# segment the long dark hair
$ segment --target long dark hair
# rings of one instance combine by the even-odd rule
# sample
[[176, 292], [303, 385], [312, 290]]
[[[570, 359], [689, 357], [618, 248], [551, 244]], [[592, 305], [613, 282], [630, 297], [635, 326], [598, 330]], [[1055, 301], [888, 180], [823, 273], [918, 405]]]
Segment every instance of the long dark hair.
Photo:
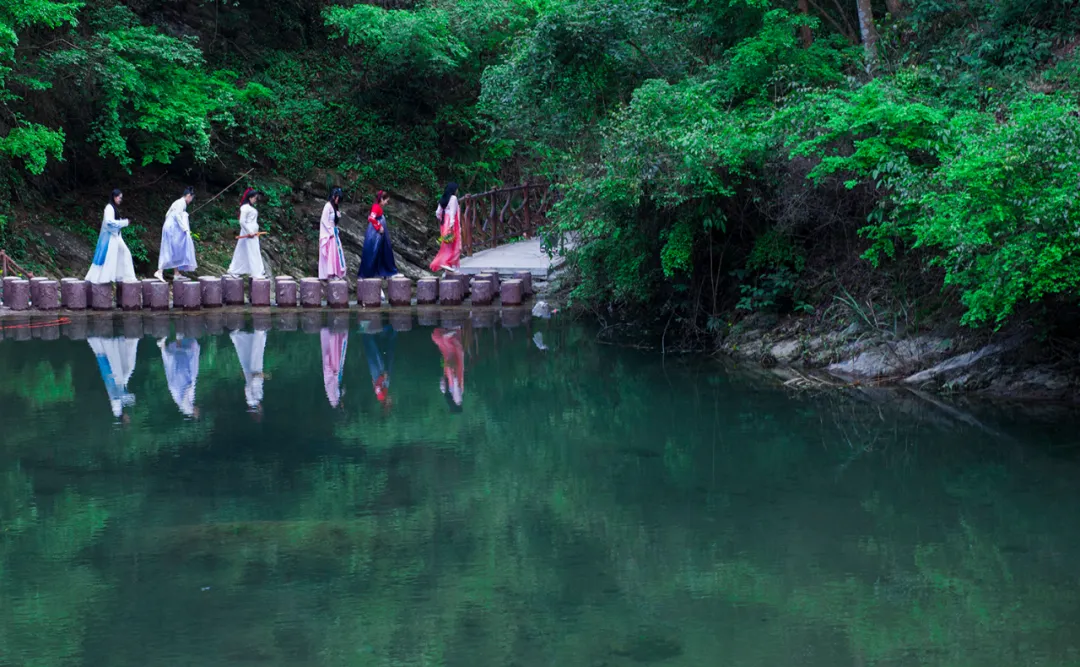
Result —
[[328, 197], [328, 201], [333, 207], [335, 215], [335, 224], [340, 217], [339, 210], [339, 203], [335, 199], [339, 200], [343, 199], [343, 190], [339, 187], [333, 187]]
[[119, 208], [119, 204], [117, 203], [116, 199], [124, 193], [118, 188], [112, 190], [109, 200], [109, 204], [113, 206], [114, 212], [114, 217], [117, 219], [121, 219]]
[[455, 195], [458, 189], [458, 184], [454, 182], [448, 183], [440, 200], [440, 205], [445, 209], [449, 204], [451, 197]]

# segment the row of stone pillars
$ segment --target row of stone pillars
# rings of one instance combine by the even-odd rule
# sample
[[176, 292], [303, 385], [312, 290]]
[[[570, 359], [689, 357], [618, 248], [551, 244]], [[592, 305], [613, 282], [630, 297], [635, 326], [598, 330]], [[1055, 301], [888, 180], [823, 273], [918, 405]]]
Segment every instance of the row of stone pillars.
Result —
[[351, 322], [358, 322], [368, 330], [380, 330], [388, 324], [396, 331], [408, 331], [415, 327], [471, 327], [475, 329], [528, 327], [532, 319], [530, 310], [520, 308], [463, 310], [459, 308], [420, 308], [415, 314], [409, 310], [367, 311], [352, 314], [342, 311], [287, 309], [254, 312], [205, 310], [189, 314], [137, 312], [109, 315], [69, 314], [59, 318], [51, 315], [11, 315], [0, 328], [0, 341], [56, 340], [62, 337], [74, 340], [82, 340], [89, 336], [100, 337], [120, 337], [135, 339], [148, 335], [158, 338], [168, 337], [173, 331], [195, 339], [237, 330], [286, 331], [317, 333], [324, 327], [336, 332], [348, 332]]
[[[315, 278], [303, 278], [298, 281], [290, 276], [279, 276], [274, 279], [247, 279], [230, 276], [217, 277], [203, 276], [194, 281], [180, 276], [170, 284], [156, 279], [109, 284], [94, 284], [70, 277], [58, 281], [48, 278], [21, 279], [9, 277], [3, 279], [2, 304], [12, 310], [102, 310], [177, 309], [192, 310], [249, 304], [256, 307], [317, 307], [346, 308], [351, 305], [350, 285], [344, 280], [321, 281]], [[531, 273], [518, 272], [513, 279], [502, 281], [497, 273], [484, 273], [471, 277], [455, 273], [442, 278], [423, 278], [416, 282], [398, 274], [386, 281], [386, 302], [391, 306], [430, 305], [460, 305], [467, 300], [473, 305], [492, 305], [497, 297], [503, 306], [518, 306], [533, 296]], [[383, 279], [361, 279], [356, 282], [356, 303], [364, 307], [380, 307], [384, 304]]]

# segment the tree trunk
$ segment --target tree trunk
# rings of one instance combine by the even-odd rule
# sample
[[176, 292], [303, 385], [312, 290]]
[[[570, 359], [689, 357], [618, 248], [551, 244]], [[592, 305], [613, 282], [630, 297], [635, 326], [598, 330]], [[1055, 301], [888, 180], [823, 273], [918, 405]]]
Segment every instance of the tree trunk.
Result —
[[866, 72], [871, 75], [877, 64], [877, 54], [876, 47], [878, 36], [874, 22], [871, 0], [856, 0], [857, 4], [859, 24], [864, 48]]
[[899, 18], [903, 14], [904, 9], [902, 0], [885, 0], [887, 11], [890, 14], [895, 18]]
[[[804, 48], [809, 48], [813, 42], [813, 34], [811, 28], [808, 26], [800, 26], [799, 31], [800, 38]], [[809, 17], [810, 13], [809, 8], [809, 0], [798, 0], [798, 8], [801, 14], [805, 17]], [[898, 0], [890, 0], [890, 2], [895, 2]]]

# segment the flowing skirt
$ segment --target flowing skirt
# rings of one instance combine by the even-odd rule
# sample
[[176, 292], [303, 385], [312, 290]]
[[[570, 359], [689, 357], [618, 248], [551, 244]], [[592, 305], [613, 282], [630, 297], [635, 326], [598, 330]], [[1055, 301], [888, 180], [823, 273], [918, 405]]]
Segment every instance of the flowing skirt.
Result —
[[346, 274], [346, 265], [339, 233], [335, 226], [333, 236], [320, 237], [318, 274], [321, 281], [333, 277], [339, 277], [344, 278]]
[[398, 273], [388, 233], [378, 233], [373, 225], [369, 224], [366, 232], [359, 271], [359, 278], [383, 278], [392, 276]]
[[449, 243], [442, 243], [436, 256], [430, 265], [431, 271], [435, 272], [443, 270], [455, 270], [460, 267], [461, 245], [460, 222], [456, 217], [453, 224], [453, 240]]
[[132, 256], [121, 235], [106, 231], [101, 234], [95, 252], [93, 263], [85, 278], [89, 282], [98, 284], [120, 282], [137, 279], [133, 266]]
[[257, 278], [265, 277], [265, 268], [261, 253], [259, 237], [239, 239], [229, 268], [227, 272], [233, 276], [248, 275]]
[[197, 267], [193, 242], [190, 232], [186, 232], [171, 219], [163, 226], [159, 265], [159, 270], [176, 269], [184, 271], [194, 271]]

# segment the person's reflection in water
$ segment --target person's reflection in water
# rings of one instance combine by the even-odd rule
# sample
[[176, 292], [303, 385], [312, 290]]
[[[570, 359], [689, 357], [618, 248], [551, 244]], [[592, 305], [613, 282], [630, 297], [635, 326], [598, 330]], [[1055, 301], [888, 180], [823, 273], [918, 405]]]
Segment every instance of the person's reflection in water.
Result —
[[373, 385], [373, 389], [376, 397], [385, 410], [389, 411], [392, 401], [389, 393], [393, 363], [395, 340], [396, 334], [391, 326], [384, 326], [381, 330], [373, 332], [365, 329], [362, 339]]
[[176, 340], [167, 344], [165, 338], [158, 340], [158, 346], [161, 350], [166, 379], [171, 394], [181, 412], [187, 417], [197, 419], [200, 414], [194, 400], [200, 360], [200, 348], [197, 340], [178, 334]]
[[230, 335], [245, 377], [245, 396], [249, 411], [258, 419], [262, 412], [263, 388], [264, 375], [263, 370], [264, 354], [266, 339], [266, 331], [256, 331], [252, 333], [240, 331], [233, 331]]
[[331, 332], [329, 328], [321, 328], [322, 363], [325, 391], [330, 404], [334, 409], [339, 406], [341, 398], [345, 393], [342, 387], [342, 377], [346, 357], [348, 338], [348, 332]]
[[134, 371], [137, 353], [138, 339], [89, 337], [88, 342], [96, 357], [100, 373], [105, 384], [112, 411], [117, 420], [129, 424], [131, 418], [124, 413], [124, 408], [135, 404], [135, 396], [127, 391], [127, 384]]
[[464, 350], [459, 331], [436, 328], [432, 334], [432, 340], [438, 347], [442, 355], [443, 375], [440, 381], [440, 389], [446, 398], [451, 411], [462, 412], [462, 407], [464, 384]]

